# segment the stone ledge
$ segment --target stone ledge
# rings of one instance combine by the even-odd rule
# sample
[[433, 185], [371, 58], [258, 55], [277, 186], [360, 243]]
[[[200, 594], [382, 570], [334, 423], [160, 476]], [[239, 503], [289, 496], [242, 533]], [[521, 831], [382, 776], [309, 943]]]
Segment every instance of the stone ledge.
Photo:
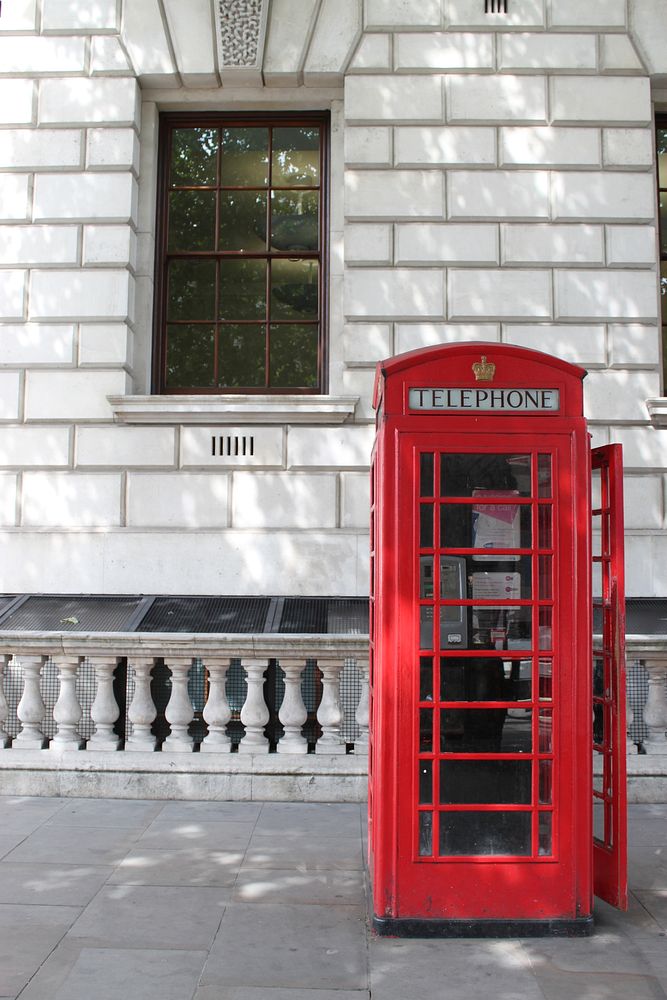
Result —
[[339, 424], [352, 417], [360, 397], [354, 396], [305, 395], [299, 394], [264, 395], [228, 395], [111, 395], [107, 397], [113, 411], [115, 421], [119, 423], [144, 424]]
[[667, 426], [667, 398], [652, 398], [645, 401], [652, 424], [656, 426]]

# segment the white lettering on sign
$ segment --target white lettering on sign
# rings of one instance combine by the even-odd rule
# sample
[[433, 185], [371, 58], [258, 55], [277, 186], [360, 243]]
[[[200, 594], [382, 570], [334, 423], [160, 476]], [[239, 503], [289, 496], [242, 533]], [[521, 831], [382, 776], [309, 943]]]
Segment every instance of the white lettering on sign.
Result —
[[410, 388], [409, 393], [409, 410], [468, 410], [506, 412], [526, 411], [535, 412], [558, 412], [560, 403], [559, 389], [535, 388]]

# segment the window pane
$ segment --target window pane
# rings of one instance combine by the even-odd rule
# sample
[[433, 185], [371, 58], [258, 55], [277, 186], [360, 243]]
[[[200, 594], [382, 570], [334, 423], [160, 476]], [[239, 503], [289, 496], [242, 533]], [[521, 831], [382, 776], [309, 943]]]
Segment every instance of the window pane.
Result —
[[548, 856], [552, 854], [552, 812], [540, 812], [538, 829], [539, 839], [539, 847], [538, 852], [540, 856]]
[[444, 753], [530, 753], [532, 748], [532, 714], [530, 710], [518, 709], [509, 710], [502, 708], [467, 708], [463, 709], [442, 709], [440, 713], [440, 750]]
[[452, 497], [469, 497], [474, 495], [474, 490], [503, 491], [513, 491], [520, 496], [530, 496], [530, 455], [466, 454], [441, 455], [441, 495]]
[[420, 547], [425, 548], [433, 547], [433, 504], [422, 504], [420, 507]]
[[218, 143], [218, 129], [198, 128], [174, 130], [172, 141], [171, 172], [170, 180], [172, 186], [184, 185], [189, 186], [210, 186], [216, 184], [216, 167]]
[[272, 184], [278, 186], [319, 186], [319, 147], [320, 132], [318, 128], [310, 127], [280, 127], [273, 129]]
[[318, 328], [316, 324], [306, 325], [281, 324], [270, 326], [270, 385], [274, 387], [306, 387], [317, 386], [318, 337]]
[[168, 310], [168, 320], [213, 320], [215, 309], [215, 262], [210, 260], [176, 260], [171, 262], [169, 271]]
[[266, 261], [258, 259], [227, 259], [220, 261], [220, 295], [219, 308], [220, 318], [226, 320], [243, 320], [266, 319]]
[[419, 769], [419, 804], [432, 804], [433, 799], [432, 788], [432, 760], [420, 760], [418, 765]]
[[433, 657], [420, 657], [420, 701], [432, 701], [433, 683]]
[[275, 250], [301, 252], [316, 251], [318, 247], [318, 232], [319, 228], [318, 209], [319, 195], [315, 192], [272, 192], [271, 210], [272, 214], [271, 231], [271, 248]]
[[271, 320], [316, 320], [318, 315], [318, 303], [319, 281], [317, 260], [293, 260], [281, 259], [271, 261]]
[[260, 252], [266, 250], [266, 218], [267, 196], [265, 192], [251, 191], [220, 191], [220, 251], [237, 251]]
[[439, 798], [441, 804], [531, 804], [531, 782], [532, 766], [531, 761], [513, 760], [440, 760], [440, 787]]
[[169, 251], [211, 251], [215, 249], [215, 191], [172, 191], [169, 196], [169, 226], [168, 247]]
[[171, 388], [187, 388], [193, 386], [212, 387], [214, 377], [214, 330], [213, 326], [194, 324], [170, 324], [167, 329], [167, 385]]
[[[667, 255], [667, 193], [661, 191], [659, 199], [659, 208], [660, 218], [659, 223], [660, 231], [661, 255]], [[667, 154], [663, 154], [663, 159], [667, 158]]]
[[428, 812], [419, 812], [419, 856], [430, 856], [432, 853], [432, 813]]
[[531, 679], [530, 672], [530, 661], [504, 661], [497, 657], [444, 657], [440, 659], [441, 700], [461, 702], [500, 701], [513, 701], [530, 698]]
[[238, 128], [223, 128], [222, 133], [221, 164], [221, 182], [223, 186], [264, 187], [268, 185], [268, 129], [260, 127], [242, 127]]
[[439, 851], [440, 855], [529, 855], [531, 851], [531, 812], [505, 812], [462, 811], [440, 813], [440, 838]]
[[219, 338], [219, 385], [234, 387], [244, 386], [261, 387], [265, 385], [265, 338], [263, 325], [245, 324], [225, 324], [220, 327]]
[[420, 496], [433, 496], [434, 474], [434, 455], [430, 453], [422, 453], [420, 456]]
[[[474, 547], [489, 550], [498, 549], [531, 548], [531, 506], [514, 504], [510, 502], [494, 502], [481, 504], [442, 504], [440, 508], [441, 530], [441, 544], [445, 547], [457, 548]], [[475, 557], [477, 561], [498, 558], [492, 555]]]

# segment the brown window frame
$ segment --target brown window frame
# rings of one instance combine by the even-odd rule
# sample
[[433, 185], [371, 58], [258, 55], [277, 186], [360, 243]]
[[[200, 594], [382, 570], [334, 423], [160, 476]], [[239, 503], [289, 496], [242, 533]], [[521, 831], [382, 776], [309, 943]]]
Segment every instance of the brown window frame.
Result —
[[[172, 395], [251, 395], [322, 394], [328, 392], [328, 333], [329, 179], [330, 113], [326, 111], [273, 113], [220, 112], [164, 113], [160, 115], [158, 153], [155, 288], [155, 303], [153, 324], [152, 393]], [[299, 252], [298, 257], [318, 260], [318, 304], [317, 383], [309, 387], [255, 386], [167, 387], [167, 274], [169, 260], [173, 257], [189, 257], [188, 251], [170, 253], [167, 248], [168, 232], [169, 164], [172, 132], [179, 128], [267, 127], [296, 126], [318, 125], [321, 129], [319, 207], [319, 246], [317, 252]], [[191, 251], [192, 256], [208, 258], [216, 261], [232, 258], [288, 259], [296, 257], [293, 252], [272, 250], [268, 245], [265, 252], [223, 251]], [[268, 314], [263, 323], [266, 329], [265, 347], [268, 359], [271, 320]], [[279, 185], [272, 185], [270, 176], [267, 189], [269, 205], [271, 191], [284, 189]], [[216, 331], [220, 329], [220, 321], [215, 319]], [[216, 192], [222, 190], [218, 177]], [[217, 355], [218, 336], [216, 332], [216, 359]], [[268, 361], [265, 370], [269, 379]]]
[[667, 131], [667, 114], [657, 114], [655, 121], [656, 178], [658, 223], [659, 264], [659, 273], [658, 278], [660, 298], [659, 305], [661, 326], [662, 372], [663, 396], [667, 394], [667, 232], [662, 224], [662, 218], [660, 210], [661, 195], [667, 197], [667, 183], [661, 184], [659, 161], [659, 150], [658, 135], [659, 131]]

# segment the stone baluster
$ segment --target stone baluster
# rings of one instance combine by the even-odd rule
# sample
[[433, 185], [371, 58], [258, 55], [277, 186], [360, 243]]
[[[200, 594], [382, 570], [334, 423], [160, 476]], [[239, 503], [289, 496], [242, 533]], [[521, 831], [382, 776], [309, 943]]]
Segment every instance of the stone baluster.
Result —
[[268, 753], [268, 741], [263, 731], [270, 717], [264, 698], [263, 690], [264, 674], [267, 668], [267, 661], [258, 659], [246, 659], [243, 664], [247, 677], [247, 695], [240, 714], [241, 721], [245, 727], [245, 734], [239, 744], [238, 753]]
[[90, 662], [95, 672], [96, 684], [96, 691], [95, 698], [91, 707], [91, 718], [95, 726], [95, 733], [88, 742], [87, 750], [117, 751], [120, 746], [120, 739], [114, 732], [113, 728], [119, 716], [119, 707], [114, 696], [113, 685], [114, 672], [117, 664], [117, 658], [106, 656], [91, 656]]
[[200, 752], [221, 752], [230, 751], [231, 741], [226, 731], [226, 727], [232, 715], [226, 692], [226, 680], [231, 661], [227, 658], [217, 657], [208, 657], [205, 662], [209, 677], [209, 693], [203, 713], [203, 717], [208, 727], [208, 733], [200, 745]]
[[361, 688], [360, 699], [355, 714], [355, 719], [360, 730], [359, 735], [355, 743], [355, 754], [368, 753], [369, 737], [369, 666], [365, 660], [358, 664]]
[[9, 747], [11, 740], [4, 727], [9, 713], [9, 709], [4, 690], [4, 673], [11, 657], [9, 654], [0, 654], [0, 748], [5, 748]]
[[164, 740], [162, 751], [181, 753], [192, 752], [193, 748], [193, 739], [188, 733], [188, 728], [194, 717], [193, 706], [187, 689], [188, 675], [192, 665], [192, 657], [171, 657], [166, 664], [171, 672], [171, 695], [165, 711], [165, 717], [171, 728], [170, 735]]
[[156, 741], [151, 732], [151, 728], [156, 716], [156, 709], [152, 699], [150, 687], [151, 683], [151, 674], [154, 664], [154, 657], [140, 656], [135, 656], [128, 663], [128, 670], [133, 669], [135, 681], [135, 689], [131, 704], [128, 711], [128, 717], [133, 726], [132, 735], [125, 742], [125, 751], [155, 751]]
[[284, 674], [285, 692], [279, 712], [279, 719], [284, 728], [284, 734], [277, 744], [277, 753], [307, 754], [308, 749], [307, 740], [301, 735], [301, 729], [307, 718], [307, 712], [301, 692], [301, 676], [306, 664], [303, 660], [281, 659], [279, 665]]
[[22, 696], [17, 707], [17, 715], [21, 725], [21, 729], [14, 741], [14, 746], [18, 748], [35, 749], [43, 749], [48, 741], [40, 728], [45, 715], [45, 708], [40, 689], [40, 677], [42, 669], [47, 657], [39, 655], [37, 656], [22, 656], [20, 660], [23, 672], [24, 684]]
[[54, 661], [58, 669], [59, 685], [59, 695], [53, 710], [53, 717], [57, 725], [56, 733], [51, 742], [50, 751], [57, 752], [82, 749], [83, 741], [78, 732], [77, 728], [82, 716], [82, 709], [76, 693], [76, 677], [82, 657], [55, 656]]
[[340, 676], [344, 666], [344, 660], [319, 659], [318, 664], [322, 677], [323, 688], [321, 701], [317, 711], [317, 719], [322, 729], [322, 735], [315, 748], [318, 753], [339, 754], [346, 754], [346, 749], [341, 737], [341, 730], [342, 714], [340, 706]]
[[667, 741], [666, 737], [667, 723], [667, 693], [665, 673], [665, 662], [661, 660], [645, 660], [645, 665], [648, 672], [648, 695], [643, 714], [644, 719], [649, 731], [648, 738], [644, 740], [643, 746], [646, 753], [663, 755], [667, 754]]

